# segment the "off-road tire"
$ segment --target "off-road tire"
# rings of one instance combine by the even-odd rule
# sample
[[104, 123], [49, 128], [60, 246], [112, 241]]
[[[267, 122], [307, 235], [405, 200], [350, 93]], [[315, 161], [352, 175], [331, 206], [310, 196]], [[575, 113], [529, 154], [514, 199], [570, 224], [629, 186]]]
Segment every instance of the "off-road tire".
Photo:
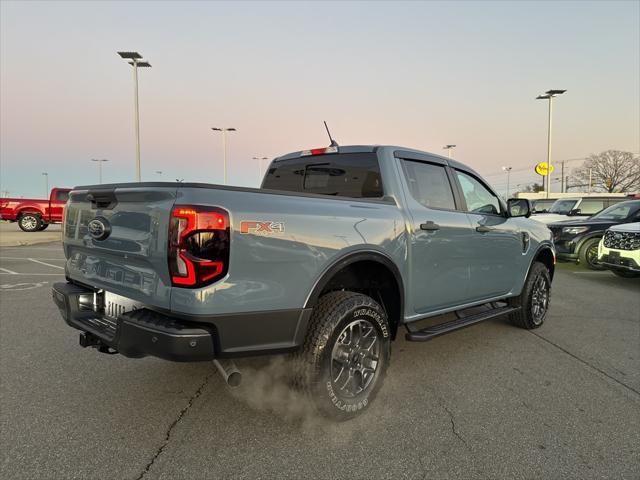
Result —
[[[510, 321], [516, 326], [526, 329], [535, 329], [540, 327], [544, 322], [548, 311], [551, 289], [551, 281], [549, 272], [546, 266], [540, 262], [534, 262], [530, 270], [524, 285], [521, 295], [510, 299], [509, 304], [515, 307], [520, 307], [520, 310], [509, 315]], [[544, 282], [546, 290], [546, 307], [541, 317], [534, 315], [534, 306], [536, 289], [540, 284], [540, 282]]]
[[26, 232], [35, 232], [40, 230], [41, 225], [42, 221], [40, 215], [35, 213], [26, 213], [21, 215], [18, 221], [18, 225], [20, 229]]
[[636, 278], [640, 277], [640, 273], [628, 271], [612, 269], [612, 273], [613, 273], [617, 276], [623, 278]]
[[[318, 414], [339, 421], [347, 420], [356, 416], [368, 408], [382, 385], [386, 370], [389, 364], [391, 332], [386, 314], [383, 308], [370, 297], [355, 292], [341, 291], [327, 293], [321, 297], [313, 311], [303, 345], [293, 356], [294, 372], [294, 384]], [[353, 365], [350, 360], [344, 364], [333, 358], [338, 352], [342, 353], [347, 339], [350, 345], [367, 345], [375, 333], [376, 339], [371, 345], [370, 350], [375, 346], [377, 354], [374, 373], [369, 383], [364, 387], [366, 375], [358, 372], [356, 367], [352, 375], [350, 369], [346, 368], [346, 377], [338, 377], [335, 384], [331, 374], [343, 369], [343, 365]], [[349, 389], [344, 390], [341, 379], [354, 378], [355, 385], [363, 389], [359, 393], [349, 397]], [[350, 358], [356, 358], [360, 355], [356, 352]], [[360, 336], [353, 332], [360, 328]], [[367, 331], [367, 336], [363, 335], [363, 326]], [[365, 361], [361, 360], [363, 366]]]
[[[579, 251], [579, 263], [592, 270], [603, 270], [606, 268], [601, 265], [597, 263], [597, 251], [600, 240], [599, 238], [593, 238], [585, 241], [581, 247]], [[594, 249], [595, 251], [595, 260], [594, 257]]]

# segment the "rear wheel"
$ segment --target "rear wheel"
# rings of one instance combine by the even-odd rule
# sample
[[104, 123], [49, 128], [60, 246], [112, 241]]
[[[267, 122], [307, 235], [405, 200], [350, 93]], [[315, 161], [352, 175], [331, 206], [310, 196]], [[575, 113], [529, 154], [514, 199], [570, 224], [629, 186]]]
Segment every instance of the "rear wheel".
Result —
[[590, 269], [595, 270], [604, 270], [603, 266], [599, 264], [598, 259], [598, 245], [601, 239], [597, 238], [586, 240], [580, 249], [579, 254], [579, 259], [580, 263]]
[[321, 414], [340, 421], [352, 418], [367, 408], [380, 388], [389, 363], [390, 351], [390, 330], [386, 314], [379, 304], [369, 297], [357, 292], [330, 292], [320, 298], [313, 312], [305, 341], [300, 351], [295, 354], [295, 383], [305, 395], [307, 399]]
[[521, 295], [510, 300], [511, 306], [520, 307], [520, 311], [510, 314], [510, 319], [513, 324], [522, 328], [529, 329], [535, 329], [541, 326], [544, 322], [549, 307], [551, 288], [551, 281], [548, 269], [542, 262], [534, 262], [531, 268], [522, 291]]
[[20, 229], [26, 232], [34, 232], [39, 230], [41, 225], [41, 218], [38, 214], [32, 213], [26, 213], [21, 215], [18, 221], [18, 225]]

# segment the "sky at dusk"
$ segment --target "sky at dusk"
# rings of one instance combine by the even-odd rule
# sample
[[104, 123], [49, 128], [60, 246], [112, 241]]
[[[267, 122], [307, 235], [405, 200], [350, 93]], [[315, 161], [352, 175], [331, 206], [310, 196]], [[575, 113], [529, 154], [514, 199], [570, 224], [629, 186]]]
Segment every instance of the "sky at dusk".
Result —
[[533, 164], [546, 159], [547, 103], [534, 98], [550, 88], [569, 90], [554, 103], [554, 159], [574, 159], [609, 149], [640, 151], [640, 2], [317, 2], [13, 2], [0, 2], [0, 189], [15, 195], [44, 195], [43, 171], [49, 173], [49, 186], [69, 186], [98, 182], [97, 168], [90, 158], [106, 158], [104, 182], [126, 182], [134, 179], [133, 82], [131, 69], [115, 52], [121, 50], [138, 50], [153, 66], [140, 71], [141, 148], [143, 180], [175, 180], [222, 183], [222, 140], [210, 127], [235, 127], [238, 131], [229, 135], [229, 183], [256, 187], [259, 166], [252, 157], [272, 156], [329, 144], [321, 121], [326, 120], [339, 144], [393, 144], [441, 153], [443, 144], [458, 144], [454, 157], [483, 173], [497, 189], [505, 184], [501, 166], [513, 166], [513, 183], [536, 180]]

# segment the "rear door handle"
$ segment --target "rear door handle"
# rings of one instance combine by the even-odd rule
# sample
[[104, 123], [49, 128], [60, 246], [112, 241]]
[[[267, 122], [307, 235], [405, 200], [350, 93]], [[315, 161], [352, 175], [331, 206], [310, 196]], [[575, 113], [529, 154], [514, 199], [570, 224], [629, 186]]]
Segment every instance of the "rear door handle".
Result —
[[476, 231], [482, 233], [487, 233], [495, 230], [495, 229], [482, 225], [480, 225], [476, 227]]
[[436, 231], [440, 229], [440, 226], [432, 221], [427, 221], [427, 222], [420, 225], [420, 229], [422, 230], [429, 231]]

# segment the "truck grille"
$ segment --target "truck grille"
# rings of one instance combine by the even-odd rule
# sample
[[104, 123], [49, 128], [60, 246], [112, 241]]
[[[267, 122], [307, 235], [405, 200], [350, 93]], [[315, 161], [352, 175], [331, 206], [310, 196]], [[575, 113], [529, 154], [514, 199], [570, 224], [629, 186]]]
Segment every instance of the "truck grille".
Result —
[[640, 233], [632, 232], [618, 232], [609, 230], [605, 232], [604, 241], [604, 246], [608, 248], [623, 250], [635, 250], [640, 249]]

